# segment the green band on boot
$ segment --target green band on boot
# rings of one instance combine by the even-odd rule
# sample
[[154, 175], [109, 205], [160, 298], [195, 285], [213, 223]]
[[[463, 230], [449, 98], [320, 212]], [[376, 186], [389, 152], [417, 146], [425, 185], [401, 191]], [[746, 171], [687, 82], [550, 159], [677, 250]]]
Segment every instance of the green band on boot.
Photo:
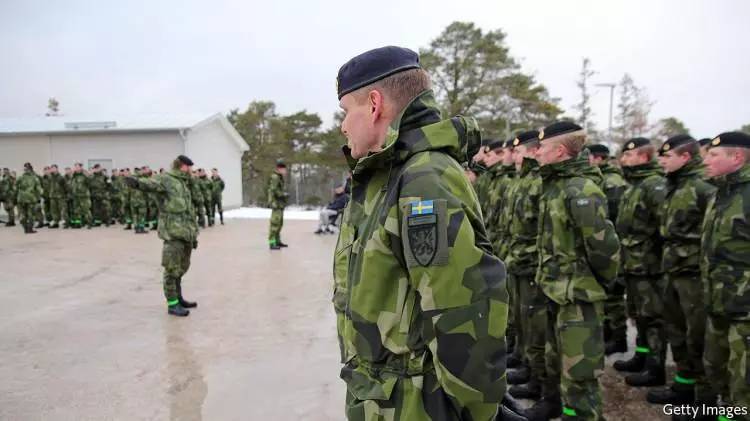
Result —
[[650, 353], [650, 349], [647, 347], [636, 347], [636, 353], [646, 353], [646, 354]]
[[564, 415], [574, 417], [578, 415], [574, 409], [563, 406], [563, 407], [562, 411]]
[[693, 385], [697, 382], [695, 381], [697, 380], [693, 379], [684, 378], [678, 375], [675, 375], [674, 380], [677, 383], [689, 385]]
[[276, 245], [276, 241], [274, 238], [273, 240], [269, 240], [269, 244], [272, 246], [275, 246]]
[[168, 306], [174, 306], [178, 304], [179, 304], [179, 299], [175, 299], [173, 300], [168, 300]]

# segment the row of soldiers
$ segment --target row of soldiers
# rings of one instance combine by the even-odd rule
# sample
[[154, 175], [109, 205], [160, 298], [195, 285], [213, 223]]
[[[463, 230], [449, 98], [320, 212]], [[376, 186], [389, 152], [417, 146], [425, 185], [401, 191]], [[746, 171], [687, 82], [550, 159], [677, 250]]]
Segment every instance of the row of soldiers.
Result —
[[[615, 362], [614, 369], [628, 374], [624, 381], [631, 386], [653, 387], [647, 392], [647, 402], [672, 405], [687, 404], [705, 409], [695, 419], [733, 418], [741, 408], [750, 406], [750, 312], [750, 136], [734, 131], [698, 141], [687, 135], [673, 136], [659, 145], [644, 137], [635, 138], [626, 143], [619, 159], [613, 159], [606, 145], [584, 146], [585, 134], [580, 127], [563, 121], [540, 131], [527, 131], [508, 141], [489, 140], [476, 156], [466, 173], [473, 182], [482, 208], [488, 235], [497, 256], [506, 261], [510, 301], [508, 339], [510, 350], [507, 378], [512, 396], [537, 401], [525, 414], [530, 420], [546, 420], [562, 415], [564, 419], [602, 419], [602, 402], [599, 378], [606, 355], [627, 351], [626, 318], [634, 320], [637, 332], [634, 357]], [[676, 366], [675, 377], [666, 388], [665, 364], [667, 345], [671, 347]], [[563, 148], [553, 152], [547, 138]]]
[[[15, 226], [16, 207], [25, 233], [35, 233], [34, 222], [37, 229], [46, 226], [51, 229], [62, 228], [79, 229], [86, 225], [90, 229], [96, 226], [108, 226], [115, 223], [125, 225], [125, 230], [133, 229], [136, 234], [141, 234], [157, 228], [160, 205], [157, 195], [128, 187], [124, 178], [132, 176], [142, 179], [155, 177], [157, 173], [146, 166], [134, 168], [114, 169], [109, 177], [106, 169], [97, 164], [88, 172], [81, 163], [76, 163], [73, 168], [65, 168], [63, 175], [56, 164], [44, 168], [42, 175], [37, 174], [30, 163], [26, 163], [22, 175], [16, 179], [15, 172], [4, 167], [0, 185], [0, 200], [8, 216], [7, 226]], [[197, 223], [200, 227], [213, 226], [217, 212], [223, 226], [222, 193], [226, 185], [215, 167], [210, 178], [204, 169], [193, 170], [190, 180], [191, 195], [196, 212]]]

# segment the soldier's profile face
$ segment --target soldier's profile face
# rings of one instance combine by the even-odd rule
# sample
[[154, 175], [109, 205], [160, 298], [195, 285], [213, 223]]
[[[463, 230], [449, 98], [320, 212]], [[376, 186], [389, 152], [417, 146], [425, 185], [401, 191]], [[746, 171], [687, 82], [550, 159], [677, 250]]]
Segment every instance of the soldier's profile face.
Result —
[[502, 148], [497, 150], [492, 150], [487, 153], [484, 158], [484, 162], [487, 167], [493, 166], [499, 162], [503, 161], [503, 152]]
[[666, 152], [659, 156], [658, 161], [663, 170], [667, 173], [671, 173], [676, 171], [683, 167], [690, 159], [690, 155], [686, 153], [682, 154], [678, 154], [671, 150]]
[[342, 121], [341, 130], [347, 139], [347, 144], [351, 151], [352, 158], [359, 159], [369, 154], [368, 152], [376, 150], [378, 142], [378, 134], [375, 129], [373, 118], [372, 109], [369, 99], [364, 101], [358, 101], [353, 92], [343, 96], [340, 102], [340, 106], [343, 110], [345, 114], [344, 120]]
[[627, 167], [640, 165], [645, 164], [648, 160], [646, 155], [641, 153], [636, 149], [628, 150], [624, 151], [621, 160], [622, 165]]
[[744, 159], [735, 151], [730, 148], [719, 147], [715, 147], [708, 150], [705, 159], [704, 157], [705, 172], [708, 177], [718, 177], [732, 173], [736, 171], [744, 165]]
[[557, 142], [553, 141], [546, 141], [541, 143], [536, 152], [536, 158], [540, 165], [542, 166], [555, 163], [561, 161], [564, 155], [563, 146]]

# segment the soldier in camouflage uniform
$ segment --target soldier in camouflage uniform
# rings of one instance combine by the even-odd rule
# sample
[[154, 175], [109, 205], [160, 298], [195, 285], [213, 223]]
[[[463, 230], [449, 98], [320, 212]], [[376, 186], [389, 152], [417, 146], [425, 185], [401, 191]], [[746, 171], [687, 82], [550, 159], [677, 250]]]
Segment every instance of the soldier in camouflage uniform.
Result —
[[72, 186], [73, 170], [69, 167], [65, 167], [64, 179], [66, 188], [65, 195], [66, 212], [65, 219], [66, 222], [64, 228], [67, 229], [71, 228], [73, 219], [74, 211], [72, 190]]
[[[616, 282], [611, 285], [604, 285], [607, 295], [607, 299], [604, 304], [605, 318], [604, 332], [605, 346], [605, 355], [627, 351], [627, 318], [625, 306], [625, 282], [620, 275]], [[625, 180], [621, 169], [610, 163], [610, 152], [608, 146], [601, 144], [595, 144], [587, 147], [590, 164], [599, 168], [604, 178], [603, 191], [607, 197], [609, 218], [614, 224], [617, 220], [618, 210], [623, 195], [628, 185]]]
[[16, 186], [16, 181], [8, 168], [4, 168], [2, 178], [0, 181], [0, 188], [3, 192], [3, 205], [5, 210], [8, 215], [8, 220], [5, 226], [10, 227], [15, 226], [15, 211], [17, 191]]
[[616, 225], [623, 251], [622, 275], [627, 291], [628, 308], [635, 309], [636, 314], [630, 316], [634, 318], [637, 330], [635, 355], [629, 360], [616, 361], [613, 367], [617, 370], [636, 374], [626, 375], [626, 383], [635, 386], [652, 386], [664, 384], [664, 361], [666, 353], [666, 345], [662, 312], [664, 307], [658, 285], [662, 275], [661, 261], [662, 241], [658, 229], [661, 218], [660, 209], [666, 194], [665, 180], [663, 173], [654, 159], [655, 149], [648, 138], [633, 138], [625, 144], [621, 161], [626, 179], [630, 185], [623, 195], [619, 209]]
[[[36, 172], [32, 173], [37, 177], [42, 188], [42, 195], [39, 200], [33, 208], [33, 212], [34, 218], [37, 222], [36, 228], [41, 228], [45, 226], [45, 215], [43, 210], [45, 203], [42, 199], [45, 194], [45, 180], [41, 175], [40, 177]], [[44, 176], [48, 170], [46, 166]]]
[[538, 253], [537, 249], [539, 202], [542, 184], [536, 154], [539, 147], [538, 131], [534, 130], [520, 133], [512, 143], [513, 147], [512, 152], [518, 175], [512, 193], [509, 197], [509, 205], [513, 212], [510, 219], [508, 254], [506, 259], [509, 281], [515, 285], [515, 290], [508, 290], [515, 295], [510, 297], [511, 303], [517, 303], [520, 342], [516, 348], [520, 350], [523, 361], [528, 368], [528, 382], [510, 387], [509, 393], [516, 398], [537, 399], [541, 397], [542, 386], [541, 381], [545, 376], [545, 353], [547, 318], [547, 298], [535, 279], [538, 262]]
[[[131, 215], [135, 234], [143, 234], [147, 233], [145, 226], [146, 226], [147, 204], [147, 193], [139, 189], [130, 187], [129, 189], [130, 197]], [[141, 168], [134, 168], [135, 173], [134, 177], [140, 181], [146, 179], [145, 171]]]
[[213, 210], [213, 199], [212, 184], [210, 180], [207, 176], [207, 174], [203, 168], [201, 168], [199, 174], [199, 183], [204, 200], [204, 206], [206, 217], [207, 215], [208, 226], [213, 226], [215, 217]]
[[481, 141], [483, 142], [478, 152], [472, 157], [472, 161], [468, 167], [476, 174], [476, 181], [472, 184], [477, 195], [478, 199], [483, 215], [487, 215], [489, 196], [488, 185], [492, 175], [487, 171], [487, 167], [485, 161], [489, 152], [489, 139]]
[[94, 219], [94, 225], [98, 226], [103, 223], [108, 227], [110, 223], [110, 211], [109, 184], [108, 179], [103, 172], [104, 169], [98, 164], [95, 164], [92, 170], [92, 174], [89, 178], [89, 182], [92, 206], [92, 212]]
[[[159, 207], [158, 202], [158, 194], [154, 192], [145, 192], [146, 210], [145, 224], [148, 225], [150, 230], [156, 230], [158, 227]], [[156, 173], [148, 166], [143, 166], [143, 172], [144, 176], [150, 178], [156, 178]]]
[[67, 209], [66, 202], [66, 198], [68, 187], [64, 177], [59, 173], [57, 165], [52, 165], [50, 169], [48, 181], [49, 213], [50, 223], [49, 228], [54, 229], [59, 228], [61, 222], [66, 220]]
[[[730, 132], [721, 134], [712, 140], [705, 158], [706, 174], [713, 179], [718, 189], [714, 199], [709, 204], [702, 233], [701, 246], [702, 257], [701, 266], [708, 320], [706, 328], [704, 359], [706, 377], [713, 383], [713, 394], [721, 394], [724, 401], [733, 406], [750, 407], [750, 366], [747, 361], [750, 356], [750, 237], [750, 135], [739, 132]], [[707, 405], [716, 405], [715, 395]]]
[[659, 163], [667, 175], [667, 193], [661, 212], [660, 234], [664, 243], [663, 247], [662, 268], [664, 275], [660, 289], [664, 304], [663, 316], [666, 323], [666, 332], [677, 368], [673, 383], [670, 387], [650, 390], [647, 395], [647, 400], [652, 403], [663, 404], [683, 404], [692, 403], [697, 399], [702, 403], [711, 396], [704, 373], [702, 361], [706, 318], [699, 264], [700, 258], [700, 235], [708, 203], [713, 197], [716, 189], [704, 180], [702, 159], [700, 158], [698, 141], [687, 135], [678, 135], [669, 138], [659, 149]]
[[122, 224], [125, 223], [122, 211], [122, 196], [125, 185], [121, 174], [121, 170], [117, 169], [113, 169], [110, 181], [110, 192], [111, 214], [112, 219]]
[[225, 188], [225, 183], [219, 175], [218, 169], [213, 168], [211, 177], [212, 187], [211, 191], [212, 193], [212, 207], [211, 214], [218, 212], [220, 219], [221, 225], [224, 225], [223, 218], [222, 195]]
[[51, 168], [52, 167], [48, 166], [43, 168], [43, 174], [41, 178], [41, 183], [43, 191], [42, 199], [43, 207], [43, 222], [48, 226], [51, 220], [50, 209], [49, 184], [50, 180]]
[[182, 293], [182, 278], [189, 268], [192, 250], [197, 248], [198, 229], [192, 202], [190, 185], [192, 161], [188, 157], [181, 155], [173, 162], [171, 171], [155, 177], [127, 177], [126, 182], [134, 190], [158, 195], [158, 201], [162, 206], [158, 228], [159, 238], [163, 240], [162, 265], [164, 269], [163, 278], [163, 287], [168, 309], [168, 314], [183, 317], [189, 315], [189, 308], [197, 307], [197, 303], [184, 300]]
[[268, 206], [272, 209], [270, 221], [268, 241], [270, 250], [276, 250], [288, 246], [281, 241], [280, 234], [283, 224], [283, 215], [288, 199], [288, 194], [285, 189], [285, 183], [284, 178], [287, 173], [287, 169], [286, 165], [282, 160], [278, 160], [276, 166], [275, 170], [269, 181], [267, 194]]
[[91, 200], [89, 178], [83, 171], [83, 167], [81, 163], [76, 163], [74, 167], [74, 173], [70, 184], [71, 191], [73, 198], [73, 213], [72, 228], [81, 228], [84, 223], [90, 230], [93, 225], [93, 220], [91, 210]]
[[126, 168], [120, 171], [122, 175], [121, 180], [123, 184], [122, 191], [122, 208], [123, 220], [125, 225], [124, 230], [131, 230], [134, 222], [132, 214], [131, 199], [131, 190], [125, 182], [125, 178], [130, 177], [131, 173], [129, 168]]
[[197, 224], [201, 228], [205, 228], [206, 224], [204, 200], [201, 185], [200, 187], [199, 177], [200, 175], [198, 170], [193, 170], [191, 174], [190, 186], [191, 190], [191, 195], [196, 215]]
[[349, 143], [344, 152], [353, 171], [352, 198], [345, 211], [334, 260], [334, 303], [344, 366], [340, 375], [347, 385], [346, 414], [349, 420], [494, 420], [517, 419], [501, 406], [505, 388], [504, 367], [507, 302], [504, 264], [494, 256], [485, 231], [477, 198], [461, 167], [479, 146], [480, 136], [475, 120], [466, 117], [442, 120], [426, 73], [421, 69], [415, 52], [397, 47], [385, 47], [367, 52], [344, 65], [338, 75], [339, 100], [346, 115], [341, 128]]
[[531, 420], [548, 419], [562, 415], [563, 419], [602, 420], [602, 392], [598, 380], [604, 366], [603, 317], [603, 303], [607, 295], [602, 286], [614, 281], [617, 275], [620, 258], [620, 245], [613, 225], [607, 218], [607, 199], [599, 186], [602, 182], [600, 171], [590, 166], [586, 156], [581, 154], [585, 141], [585, 132], [581, 127], [573, 123], [563, 121], [552, 124], [539, 133], [540, 146], [536, 154], [542, 180], [542, 194], [540, 198], [538, 249], [539, 263], [536, 280], [547, 298], [546, 370], [542, 386], [542, 399], [524, 413]]
[[33, 168], [30, 163], [24, 163], [24, 172], [18, 179], [16, 183], [17, 193], [17, 202], [19, 209], [20, 219], [26, 234], [36, 233], [33, 226], [34, 219], [34, 208], [38, 206], [43, 194], [41, 182], [41, 177], [34, 173]]
[[496, 225], [498, 216], [498, 205], [501, 187], [505, 180], [505, 168], [502, 162], [505, 151], [503, 150], [504, 141], [496, 139], [491, 139], [486, 141], [485, 152], [483, 156], [483, 163], [486, 170], [482, 180], [486, 204], [483, 213], [485, 228], [491, 243], [494, 243]]

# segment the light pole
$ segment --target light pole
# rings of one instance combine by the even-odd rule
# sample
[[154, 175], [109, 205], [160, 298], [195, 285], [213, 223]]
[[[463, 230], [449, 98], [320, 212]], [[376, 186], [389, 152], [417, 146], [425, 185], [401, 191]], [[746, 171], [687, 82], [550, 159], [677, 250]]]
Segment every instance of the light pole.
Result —
[[616, 83], [599, 83], [594, 86], [601, 87], [606, 87], [610, 88], [610, 99], [609, 116], [608, 139], [611, 147], [613, 143], [612, 129], [613, 119], [613, 100], [614, 88], [616, 87]]

